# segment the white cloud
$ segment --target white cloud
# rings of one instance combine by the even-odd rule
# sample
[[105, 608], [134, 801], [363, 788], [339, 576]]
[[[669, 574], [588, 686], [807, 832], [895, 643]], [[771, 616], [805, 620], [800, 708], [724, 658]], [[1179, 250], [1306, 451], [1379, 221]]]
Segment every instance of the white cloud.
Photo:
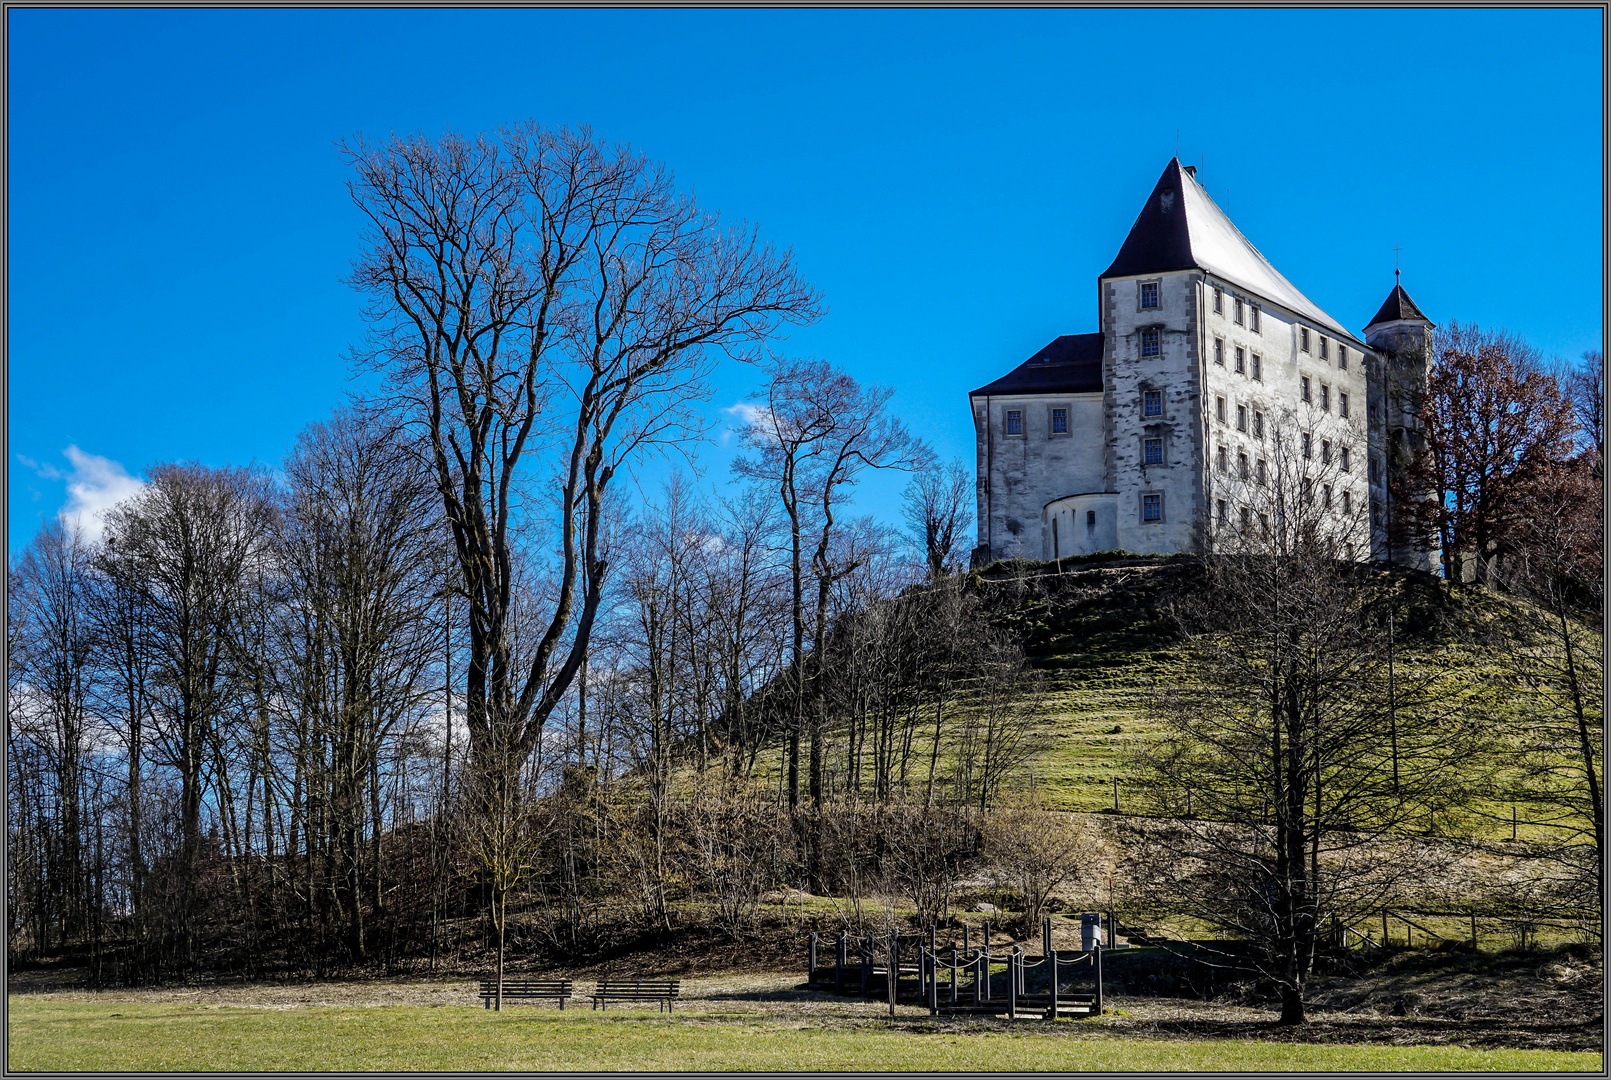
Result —
[[[114, 505], [136, 494], [144, 487], [144, 483], [128, 473], [121, 464], [108, 458], [83, 452], [75, 445], [70, 445], [63, 452], [73, 466], [72, 472], [66, 475], [68, 500], [59, 513], [65, 524], [76, 520], [88, 538], [98, 539], [105, 526], [101, 516]], [[38, 470], [42, 476], [48, 476], [47, 467]], [[63, 475], [52, 469], [58, 477]]]
[[723, 444], [736, 432], [744, 428], [754, 428], [756, 435], [776, 441], [775, 431], [777, 422], [768, 410], [748, 402], [740, 402], [723, 409], [725, 413], [736, 418], [740, 427], [730, 427], [724, 430], [722, 438]]

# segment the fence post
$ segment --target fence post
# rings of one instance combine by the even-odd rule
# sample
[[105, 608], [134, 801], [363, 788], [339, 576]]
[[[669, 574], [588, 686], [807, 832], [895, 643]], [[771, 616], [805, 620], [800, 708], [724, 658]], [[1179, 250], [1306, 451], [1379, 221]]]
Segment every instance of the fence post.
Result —
[[1019, 948], [1015, 945], [1008, 958], [1008, 1011], [1009, 1019], [1015, 1020], [1018, 995], [1018, 976], [1020, 972], [1019, 961]]
[[1050, 954], [1052, 950], [1051, 945], [1051, 917], [1044, 917], [1042, 922], [1043, 956]]
[[1095, 1015], [1101, 1015], [1103, 1010], [1103, 985], [1102, 948], [1099, 941], [1092, 953], [1092, 959], [1095, 975]]
[[1049, 1006], [1047, 1016], [1048, 1020], [1056, 1020], [1058, 1013], [1058, 963], [1056, 950], [1049, 950], [1047, 954], [1050, 969], [1049, 988]]
[[926, 955], [929, 968], [928, 999], [931, 1017], [937, 1015], [938, 1009], [937, 962], [937, 956], [931, 952]]
[[816, 975], [817, 963], [818, 936], [815, 931], [809, 934], [808, 943], [808, 984], [813, 983]]
[[1470, 916], [1471, 940], [1474, 951], [1478, 945], [1477, 926], [1474, 908], [1469, 912]]
[[888, 999], [890, 1016], [894, 1018], [898, 994], [899, 962], [899, 940], [898, 931], [891, 931], [888, 970]]
[[846, 935], [842, 930], [836, 939], [835, 993], [843, 993], [843, 982], [844, 972], [847, 965], [848, 955]]
[[965, 956], [971, 950], [970, 942], [970, 929], [968, 925], [964, 923], [963, 928], [963, 951]]
[[861, 996], [865, 998], [869, 996], [870, 990], [869, 980], [871, 955], [873, 950], [872, 937], [870, 934], [864, 937], [861, 943], [861, 962], [860, 966]]

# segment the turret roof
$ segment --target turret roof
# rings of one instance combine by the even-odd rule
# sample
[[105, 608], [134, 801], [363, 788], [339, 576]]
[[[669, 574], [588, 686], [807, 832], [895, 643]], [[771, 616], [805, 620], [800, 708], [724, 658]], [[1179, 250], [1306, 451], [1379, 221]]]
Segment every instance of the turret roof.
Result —
[[1353, 341], [1359, 340], [1298, 290], [1246, 239], [1190, 173], [1181, 168], [1178, 159], [1171, 159], [1129, 232], [1115, 260], [1100, 277], [1129, 276], [1197, 268], [1241, 287], [1289, 310], [1312, 323]]
[[1398, 321], [1418, 321], [1432, 323], [1421, 311], [1400, 284], [1396, 283], [1392, 291], [1371, 321], [1367, 324], [1367, 328], [1380, 324]]

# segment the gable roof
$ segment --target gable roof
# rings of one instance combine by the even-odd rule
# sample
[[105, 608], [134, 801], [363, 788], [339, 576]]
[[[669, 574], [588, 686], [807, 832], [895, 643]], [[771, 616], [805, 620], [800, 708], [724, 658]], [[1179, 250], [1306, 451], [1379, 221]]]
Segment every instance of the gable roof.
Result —
[[1083, 393], [1103, 391], [1102, 367], [1103, 337], [1101, 333], [1060, 336], [1006, 375], [972, 392], [969, 397], [990, 394]]
[[1394, 288], [1366, 328], [1380, 324], [1397, 321], [1418, 321], [1431, 322], [1421, 311], [1400, 284], [1395, 283]]
[[1359, 339], [1300, 292], [1249, 242], [1195, 180], [1181, 168], [1177, 158], [1170, 160], [1112, 263], [1100, 279], [1198, 268], [1283, 306], [1308, 321], [1357, 343]]

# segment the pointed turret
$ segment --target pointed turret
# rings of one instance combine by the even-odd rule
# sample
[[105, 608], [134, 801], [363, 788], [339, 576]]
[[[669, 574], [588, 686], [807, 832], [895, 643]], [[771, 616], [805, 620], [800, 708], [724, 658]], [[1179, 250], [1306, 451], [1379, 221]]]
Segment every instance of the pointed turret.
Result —
[[1367, 332], [1372, 328], [1385, 323], [1415, 321], [1433, 325], [1421, 311], [1400, 284], [1396, 283], [1394, 288], [1366, 328]]

